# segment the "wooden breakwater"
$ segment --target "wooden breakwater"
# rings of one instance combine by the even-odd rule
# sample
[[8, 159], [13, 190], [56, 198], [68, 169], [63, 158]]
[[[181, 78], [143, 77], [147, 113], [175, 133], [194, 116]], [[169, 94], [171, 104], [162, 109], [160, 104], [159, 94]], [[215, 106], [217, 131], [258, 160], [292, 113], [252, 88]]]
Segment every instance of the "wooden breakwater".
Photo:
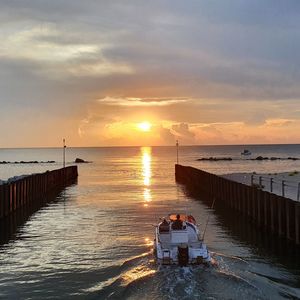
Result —
[[42, 173], [30, 175], [17, 180], [0, 185], [0, 219], [10, 215], [11, 214], [30, 205], [33, 205], [41, 199], [56, 191], [61, 189], [78, 177], [77, 165]]
[[284, 197], [261, 190], [256, 187], [250, 186], [237, 182], [188, 166], [183, 166], [176, 164], [175, 171], [176, 181], [184, 184], [193, 191], [204, 194], [217, 199], [217, 201], [250, 218], [254, 224], [260, 227], [271, 231], [277, 235], [283, 237], [300, 245], [300, 203]]

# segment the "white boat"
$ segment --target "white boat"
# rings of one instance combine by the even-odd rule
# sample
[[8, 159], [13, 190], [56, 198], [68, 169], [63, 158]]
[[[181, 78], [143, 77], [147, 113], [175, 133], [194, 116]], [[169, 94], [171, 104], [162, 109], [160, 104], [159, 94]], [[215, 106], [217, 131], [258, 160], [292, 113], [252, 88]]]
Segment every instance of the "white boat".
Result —
[[243, 153], [242, 151], [241, 154], [242, 155], [251, 155], [251, 153], [248, 149], [244, 149]]
[[189, 264], [196, 264], [211, 263], [211, 256], [200, 234], [200, 232], [193, 216], [171, 214], [156, 226], [155, 230], [154, 249], [154, 254], [158, 263], [166, 265], [177, 264], [181, 266], [185, 266]]

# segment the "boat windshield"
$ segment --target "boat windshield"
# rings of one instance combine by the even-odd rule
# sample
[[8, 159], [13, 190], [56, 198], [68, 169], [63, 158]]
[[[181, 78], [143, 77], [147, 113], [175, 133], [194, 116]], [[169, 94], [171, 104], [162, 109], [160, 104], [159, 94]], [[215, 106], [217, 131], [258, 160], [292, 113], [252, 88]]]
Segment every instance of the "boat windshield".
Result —
[[[169, 217], [170, 221], [174, 221], [177, 220], [177, 214], [170, 214]], [[187, 217], [186, 215], [180, 214], [180, 220], [182, 221], [186, 221]]]
[[[191, 215], [179, 214], [180, 216], [180, 220], [183, 222], [189, 222], [194, 224], [195, 226], [196, 222], [195, 218]], [[177, 220], [177, 214], [171, 214], [169, 215], [169, 219], [172, 223], [173, 222]]]

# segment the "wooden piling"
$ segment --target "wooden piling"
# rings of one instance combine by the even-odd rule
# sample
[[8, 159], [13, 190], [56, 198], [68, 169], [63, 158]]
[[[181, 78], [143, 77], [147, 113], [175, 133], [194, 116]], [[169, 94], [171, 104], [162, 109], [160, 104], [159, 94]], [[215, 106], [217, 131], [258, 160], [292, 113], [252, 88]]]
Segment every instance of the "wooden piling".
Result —
[[0, 185], [0, 219], [5, 217], [14, 212], [19, 210], [26, 209], [26, 206], [34, 204], [43, 199], [47, 197], [47, 195], [56, 190], [62, 188], [71, 181], [77, 179], [78, 173], [77, 166], [71, 166], [65, 168], [51, 171], [41, 174], [34, 174], [18, 180]]
[[251, 189], [251, 217], [254, 221], [256, 218], [256, 213], [255, 200], [256, 194], [255, 196], [256, 191], [255, 187], [252, 186]]
[[286, 231], [286, 235], [287, 239], [291, 239], [290, 224], [290, 220], [289, 207], [289, 203], [287, 200], [285, 203], [285, 221]]
[[270, 228], [273, 233], [275, 230], [275, 208], [276, 210], [275, 206], [276, 206], [275, 200], [276, 202], [275, 197], [275, 195], [271, 194], [270, 195], [270, 207], [269, 205], [270, 209]]
[[229, 207], [234, 211], [244, 214], [253, 220], [254, 225], [264, 228], [273, 232], [273, 233], [300, 244], [300, 204], [290, 199], [261, 190], [253, 186], [249, 186], [236, 182], [227, 179], [195, 168], [178, 165], [176, 165], [175, 170], [176, 180], [186, 185], [194, 191], [202, 193], [211, 197], [216, 197], [217, 201], [221, 201]]
[[6, 184], [4, 184], [3, 187], [3, 198], [1, 202], [3, 201], [4, 203], [4, 216], [7, 216], [9, 213], [9, 186]]
[[260, 227], [261, 223], [261, 190], [259, 189], [257, 190], [256, 191], [256, 196], [255, 198], [256, 206], [257, 212], [256, 210], [257, 216], [257, 223]]
[[1, 199], [4, 199], [4, 189], [3, 185], [0, 185], [0, 219], [4, 217], [4, 200], [1, 201]]
[[300, 203], [295, 203], [295, 238], [296, 244], [300, 244], [300, 219], [299, 221], [300, 217]]
[[247, 186], [246, 189], [246, 195], [247, 211], [246, 210], [248, 217], [251, 217], [251, 187]]
[[263, 218], [264, 226], [267, 227], [268, 227], [268, 206], [267, 208], [268, 202], [268, 195], [267, 193], [263, 193], [262, 197], [263, 205]]

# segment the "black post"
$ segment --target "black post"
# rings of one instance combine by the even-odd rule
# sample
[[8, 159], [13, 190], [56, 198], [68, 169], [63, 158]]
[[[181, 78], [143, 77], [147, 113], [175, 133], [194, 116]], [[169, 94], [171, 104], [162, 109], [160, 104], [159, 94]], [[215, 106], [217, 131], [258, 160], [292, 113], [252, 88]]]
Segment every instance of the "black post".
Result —
[[178, 150], [179, 146], [178, 140], [176, 140], [176, 144], [177, 156], [177, 166], [179, 162]]
[[63, 139], [63, 168], [65, 168], [65, 150], [66, 148], [65, 139]]

